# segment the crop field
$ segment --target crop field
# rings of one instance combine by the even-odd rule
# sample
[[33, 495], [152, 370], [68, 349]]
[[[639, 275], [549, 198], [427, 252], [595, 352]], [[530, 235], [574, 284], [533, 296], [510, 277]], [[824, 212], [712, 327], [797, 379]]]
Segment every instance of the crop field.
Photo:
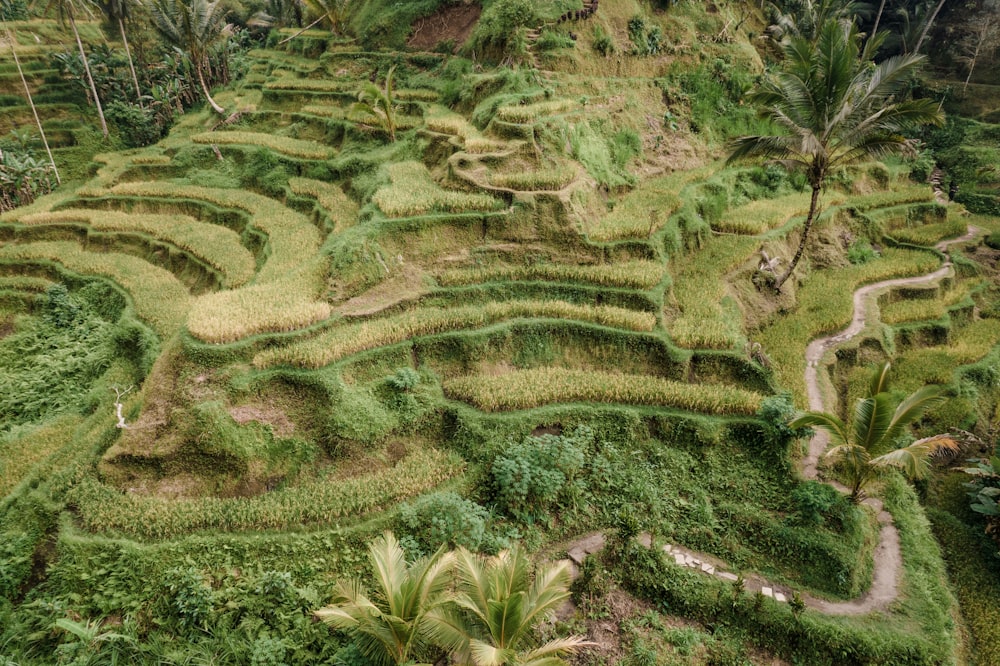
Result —
[[[940, 505], [939, 460], [929, 481], [913, 488], [902, 474], [887, 473], [863, 489], [889, 512], [880, 516], [833, 487], [851, 471], [826, 459], [805, 460], [808, 432], [789, 424], [807, 403], [806, 347], [850, 325], [855, 290], [890, 279], [913, 278], [906, 286], [881, 285], [859, 334], [834, 341], [816, 366], [826, 407], [843, 416], [867, 388], [873, 367], [891, 361], [892, 399], [935, 382], [947, 396], [892, 445], [942, 432], [963, 438], [963, 457], [994, 435], [1000, 406], [996, 366], [1000, 350], [1000, 231], [989, 159], [999, 132], [987, 117], [910, 131], [917, 154], [867, 156], [826, 176], [819, 213], [805, 235], [812, 173], [762, 160], [728, 160], [735, 137], [784, 132], [789, 121], [759, 115], [752, 91], [784, 63], [762, 36], [772, 17], [759, 3], [670, 3], [485, 0], [473, 3], [360, 0], [323, 7], [227, 7], [227, 27], [197, 67], [186, 44], [167, 44], [142, 12], [122, 24], [135, 43], [135, 82], [116, 26], [78, 20], [110, 131], [104, 137], [70, 29], [51, 17], [6, 21], [53, 141], [57, 185], [9, 53], [0, 48], [0, 105], [17, 129], [0, 143], [0, 664], [374, 664], [354, 628], [333, 632], [314, 615], [352, 575], [381, 603], [369, 566], [370, 545], [387, 531], [397, 535], [407, 563], [460, 547], [491, 557], [519, 545], [529, 582], [546, 583], [541, 567], [584, 549], [569, 617], [540, 631], [549, 639], [580, 633], [591, 643], [565, 664], [805, 664], [967, 666], [990, 650], [990, 610], [959, 605], [976, 596], [950, 578], [952, 564], [971, 567], [934, 536], [996, 549], [969, 508]], [[420, 638], [399, 663], [466, 663]], [[902, 562], [888, 602], [870, 596], [892, 547]], [[510, 653], [522, 658], [542, 635], [535, 626]], [[886, 514], [896, 527], [898, 544], [880, 542]], [[783, 285], [777, 282], [802, 243], [802, 259]], [[9, 176], [24, 155], [24, 186]], [[907, 94], [940, 93], [915, 83]]]

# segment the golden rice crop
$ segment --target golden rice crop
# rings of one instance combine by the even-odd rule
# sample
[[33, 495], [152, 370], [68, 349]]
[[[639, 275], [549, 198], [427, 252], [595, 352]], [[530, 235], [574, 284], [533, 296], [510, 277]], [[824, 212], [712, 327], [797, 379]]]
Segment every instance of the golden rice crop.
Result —
[[466, 152], [473, 154], [482, 154], [499, 152], [510, 148], [510, 144], [503, 141], [481, 137], [470, 137], [465, 139], [463, 145]]
[[326, 117], [328, 118], [345, 119], [347, 116], [347, 112], [343, 107], [332, 105], [309, 104], [302, 107], [301, 110], [303, 113]]
[[549, 318], [574, 319], [637, 331], [651, 331], [657, 321], [652, 314], [608, 306], [577, 305], [561, 301], [507, 301], [455, 308], [425, 308], [389, 318], [375, 319], [330, 330], [304, 341], [294, 343], [282, 348], [263, 351], [255, 356], [254, 363], [258, 368], [284, 364], [315, 368], [321, 367], [351, 354], [400, 342], [414, 337], [483, 326], [508, 319], [523, 318]]
[[232, 290], [212, 293], [198, 297], [192, 305], [187, 324], [190, 333], [202, 341], [213, 343], [228, 343], [253, 335], [268, 332], [285, 332], [305, 327], [329, 317], [331, 312], [330, 304], [318, 299], [326, 269], [324, 262], [315, 257], [300, 269], [271, 282], [255, 284]]
[[680, 193], [692, 180], [705, 178], [713, 172], [714, 166], [700, 169], [679, 172], [641, 182], [637, 188], [623, 197], [606, 216], [601, 219], [593, 228], [586, 230], [591, 239], [602, 242], [633, 238], [645, 238], [660, 228], [681, 205]]
[[25, 431], [18, 435], [6, 439], [0, 448], [0, 498], [4, 497], [28, 475], [35, 466], [70, 442], [74, 436], [76, 427], [79, 423], [79, 417], [74, 415], [60, 417], [43, 426]]
[[689, 384], [646, 375], [638, 375], [547, 367], [515, 371], [495, 376], [469, 376], [445, 381], [443, 387], [446, 395], [469, 402], [486, 411], [523, 409], [556, 402], [606, 402], [662, 406], [715, 414], [754, 414], [759, 408], [764, 395], [735, 387], [715, 384]]
[[318, 231], [305, 216], [289, 209], [276, 200], [252, 192], [195, 186], [183, 186], [166, 182], [134, 182], [115, 185], [111, 190], [113, 194], [155, 198], [176, 198], [200, 200], [219, 206], [246, 211], [252, 215], [252, 225], [267, 234], [270, 253], [256, 279], [257, 283], [272, 281], [301, 266], [303, 260], [313, 256], [319, 248], [321, 239]]
[[713, 229], [725, 232], [751, 235], [764, 233], [772, 229], [780, 227], [794, 217], [807, 215], [810, 195], [806, 193], [796, 193], [778, 198], [757, 200], [724, 213], [721, 220], [711, 225]]
[[933, 192], [928, 185], [906, 185], [897, 189], [865, 195], [848, 197], [844, 205], [864, 211], [909, 203], [933, 201]]
[[55, 283], [47, 279], [38, 277], [26, 276], [0, 276], [0, 289], [9, 290], [35, 292], [44, 292], [54, 285]]
[[423, 448], [410, 453], [392, 468], [354, 477], [321, 479], [251, 498], [228, 498], [170, 499], [124, 494], [90, 477], [71, 491], [72, 500], [79, 510], [80, 519], [87, 530], [99, 533], [121, 533], [148, 539], [165, 539], [197, 531], [252, 531], [289, 529], [307, 525], [332, 524], [342, 520], [388, 509], [405, 499], [427, 491], [462, 473], [465, 463], [456, 455]]
[[564, 98], [530, 104], [506, 106], [497, 109], [496, 116], [502, 121], [514, 123], [524, 123], [532, 121], [540, 117], [564, 113], [576, 108], [577, 104], [573, 99]]
[[550, 191], [561, 190], [571, 183], [577, 176], [576, 171], [568, 167], [557, 168], [511, 173], [490, 173], [489, 180], [492, 185], [519, 191]]
[[429, 89], [409, 89], [401, 88], [394, 91], [394, 95], [397, 100], [404, 101], [436, 102], [440, 96], [437, 91]]
[[658, 262], [648, 261], [630, 261], [621, 263], [592, 265], [540, 264], [510, 266], [506, 265], [447, 270], [439, 274], [437, 280], [443, 285], [447, 286], [473, 284], [492, 281], [531, 280], [545, 280], [589, 283], [607, 286], [641, 289], [650, 289], [660, 284], [664, 275], [664, 266]]
[[378, 189], [371, 200], [387, 215], [391, 217], [405, 217], [419, 215], [434, 211], [441, 212], [490, 211], [502, 208], [503, 202], [489, 195], [481, 193], [468, 193], [444, 189], [434, 181], [426, 167], [420, 162], [412, 161], [392, 164], [387, 167], [392, 185]]
[[328, 159], [333, 156], [336, 152], [333, 148], [313, 141], [296, 139], [272, 134], [242, 131], [216, 131], [192, 135], [190, 138], [194, 143], [227, 145], [240, 144], [258, 146], [289, 156], [303, 159], [318, 160]]
[[425, 117], [425, 123], [429, 130], [441, 133], [453, 135], [466, 139], [470, 137], [479, 135], [478, 130], [473, 126], [461, 115], [454, 113], [444, 113], [440, 111], [434, 110]]
[[190, 296], [186, 288], [172, 273], [133, 256], [116, 253], [94, 253], [83, 251], [77, 243], [69, 241], [47, 241], [0, 246], [0, 259], [31, 260], [45, 260], [59, 263], [73, 271], [84, 274], [108, 277], [123, 287], [131, 296], [137, 316], [149, 323], [162, 338], [170, 337], [183, 322], [190, 305]]
[[810, 340], [823, 334], [834, 332], [848, 325], [852, 317], [854, 291], [859, 286], [887, 279], [928, 273], [940, 266], [940, 260], [928, 252], [897, 248], [886, 248], [880, 258], [863, 264], [812, 273], [798, 291], [798, 307], [794, 312], [777, 320], [771, 325], [764, 328], [755, 336], [769, 356], [779, 385], [790, 387], [799, 405], [805, 406], [804, 363], [803, 350]]
[[334, 231], [341, 231], [355, 224], [357, 217], [358, 205], [348, 197], [338, 185], [311, 179], [295, 177], [289, 179], [289, 187], [294, 194], [310, 196], [316, 199], [318, 204], [325, 210], [334, 224]]
[[967, 225], [965, 221], [956, 217], [952, 217], [945, 222], [900, 228], [893, 230], [890, 235], [897, 240], [918, 245], [931, 246], [942, 240], [963, 235], [967, 230]]
[[322, 79], [302, 79], [289, 77], [273, 80], [264, 87], [268, 90], [301, 91], [312, 92], [355, 92], [357, 88], [355, 82], [344, 80]]
[[222, 273], [225, 286], [237, 286], [247, 282], [255, 273], [255, 260], [251, 253], [241, 244], [239, 235], [230, 229], [212, 224], [200, 222], [189, 216], [127, 213], [115, 211], [98, 211], [86, 209], [66, 209], [57, 211], [38, 213], [24, 216], [20, 220], [21, 224], [32, 225], [78, 223], [89, 225], [94, 230], [112, 232], [139, 232], [170, 243], [202, 260]]
[[946, 307], [942, 301], [937, 299], [913, 299], [909, 300], [902, 300], [886, 304], [880, 308], [880, 320], [885, 323], [890, 324], [905, 322], [933, 320], [943, 317], [946, 311]]

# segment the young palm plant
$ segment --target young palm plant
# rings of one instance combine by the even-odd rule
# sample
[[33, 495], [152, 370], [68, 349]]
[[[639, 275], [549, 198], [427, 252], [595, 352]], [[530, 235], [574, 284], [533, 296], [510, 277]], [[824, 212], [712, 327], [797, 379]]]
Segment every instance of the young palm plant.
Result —
[[872, 376], [867, 396], [856, 403], [850, 428], [835, 415], [823, 412], [806, 412], [788, 423], [791, 428], [817, 427], [829, 432], [833, 446], [825, 455], [842, 469], [852, 500], [856, 503], [863, 499], [865, 488], [888, 470], [897, 469], [910, 479], [923, 478], [929, 469], [929, 461], [932, 454], [942, 448], [954, 449], [958, 446], [951, 438], [939, 436], [922, 439], [904, 447], [894, 448], [896, 442], [906, 429], [928, 410], [946, 399], [944, 385], [930, 385], [923, 387], [901, 401], [888, 391], [888, 373], [891, 365], [887, 363]]
[[394, 93], [394, 76], [395, 66], [391, 66], [386, 75], [384, 87], [380, 88], [373, 83], [367, 83], [358, 94], [358, 101], [352, 107], [352, 112], [360, 112], [374, 117], [389, 136], [391, 143], [396, 141], [396, 107]]
[[911, 144], [902, 134], [905, 130], [925, 124], [940, 124], [944, 118], [931, 100], [894, 101], [923, 57], [914, 55], [889, 58], [876, 66], [869, 58], [877, 49], [885, 35], [872, 37], [861, 49], [861, 35], [853, 22], [828, 19], [820, 27], [815, 41], [799, 36], [792, 36], [784, 46], [783, 69], [750, 95], [750, 99], [782, 132], [775, 135], [744, 136], [734, 141], [728, 162], [763, 160], [778, 162], [787, 168], [805, 171], [812, 190], [810, 205], [798, 247], [790, 264], [774, 285], [777, 290], [793, 273], [803, 253], [818, 208], [820, 192], [831, 169], [866, 161], [909, 149]]
[[221, 0], [155, 0], [150, 9], [154, 26], [159, 34], [172, 46], [186, 55], [192, 64], [206, 100], [215, 112], [221, 115], [225, 115], [225, 110], [212, 98], [205, 80], [205, 69], [208, 65], [210, 49], [227, 35], [227, 25], [225, 21], [226, 10]]
[[432, 635], [437, 642], [449, 648], [459, 663], [474, 666], [557, 666], [565, 664], [561, 657], [572, 653], [587, 644], [581, 637], [575, 636], [550, 641], [539, 647], [532, 648], [533, 631], [537, 624], [569, 597], [570, 574], [566, 563], [548, 567], [538, 572], [532, 583], [529, 574], [529, 560], [522, 550], [515, 548], [486, 559], [463, 549], [457, 550], [458, 594], [453, 603], [431, 612]]
[[332, 604], [316, 611], [315, 615], [329, 625], [353, 635], [361, 652], [374, 664], [381, 666], [409, 664], [423, 654], [430, 642], [431, 612], [447, 600], [454, 555], [440, 549], [432, 556], [408, 564], [403, 550], [394, 536], [388, 532], [370, 545], [369, 556], [378, 586], [376, 594], [370, 599], [359, 580], [338, 583]]

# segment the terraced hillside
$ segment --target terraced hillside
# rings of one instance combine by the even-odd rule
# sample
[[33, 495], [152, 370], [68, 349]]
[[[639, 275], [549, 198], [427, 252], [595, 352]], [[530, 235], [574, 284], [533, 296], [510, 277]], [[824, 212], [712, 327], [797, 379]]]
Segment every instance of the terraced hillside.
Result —
[[[976, 237], [947, 257], [934, 245], [971, 229], [1000, 233], [997, 217], [973, 216], [910, 177], [907, 162], [871, 163], [839, 173], [828, 188], [801, 276], [776, 294], [762, 285], [769, 260], [791, 258], [810, 199], [804, 181], [776, 167], [725, 167], [723, 140], [761, 126], [740, 100], [763, 63], [744, 37], [710, 40], [732, 24], [729, 8], [682, 4], [662, 14], [630, 0], [606, 1], [590, 20], [622, 40], [635, 15], [679, 39], [656, 57], [620, 53], [607, 60], [591, 48], [598, 32], [556, 20], [573, 2], [542, 3], [529, 66], [490, 69], [444, 52], [372, 51], [318, 29], [250, 53], [249, 75], [215, 96], [233, 115], [189, 112], [153, 147], [95, 155], [89, 178], [0, 217], [0, 369], [5, 396], [0, 403], [0, 632], [26, 665], [69, 652], [75, 636], [55, 621], [139, 636], [134, 645], [74, 647], [100, 663], [112, 650], [142, 664], [184, 642], [223, 663], [249, 663], [249, 648], [219, 647], [223, 621], [259, 650], [286, 635], [280, 663], [349, 663], [350, 642], [310, 623], [308, 611], [328, 602], [332, 581], [361, 569], [367, 542], [387, 528], [399, 533], [412, 553], [432, 553], [441, 541], [492, 552], [518, 540], [557, 559], [577, 537], [598, 530], [630, 536], [646, 531], [799, 595], [835, 602], [861, 597], [872, 582], [879, 517], [796, 472], [800, 450], [786, 421], [806, 400], [806, 346], [851, 323], [853, 291], [866, 284], [953, 268], [931, 286], [886, 291], [862, 333], [824, 359], [830, 405], [852, 405], [874, 363], [893, 358], [899, 389], [947, 383], [957, 396], [924, 420], [923, 431], [969, 428], [997, 414], [997, 253]], [[718, 644], [753, 663], [964, 664], [962, 622], [936, 545], [912, 488], [893, 476], [883, 496], [900, 536], [899, 596], [875, 616], [841, 617], [741, 592], [722, 580], [686, 570], [625, 538], [616, 546], [621, 585], [662, 612], [719, 628]], [[394, 77], [395, 142], [380, 117], [356, 106], [360, 92]], [[595, 595], [603, 576], [587, 564], [581, 596]], [[622, 651], [649, 639], [649, 625], [619, 639]], [[570, 44], [542, 50], [543, 29]], [[569, 632], [594, 630], [579, 614]]]

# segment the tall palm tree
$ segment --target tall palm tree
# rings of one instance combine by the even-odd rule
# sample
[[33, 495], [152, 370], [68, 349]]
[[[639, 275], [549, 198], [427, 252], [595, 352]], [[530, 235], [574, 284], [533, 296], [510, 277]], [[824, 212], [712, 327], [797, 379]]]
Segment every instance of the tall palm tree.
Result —
[[106, 17], [110, 23], [117, 23], [126, 53], [137, 97], [137, 103], [142, 107], [142, 96], [131, 52], [124, 25], [125, 21], [130, 17], [133, 2], [137, 4], [139, 0], [101, 0], [101, 7]]
[[10, 44], [12, 55], [24, 89], [30, 107], [51, 165], [56, 178], [57, 184], [61, 184], [61, 179], [57, 168], [41, 122], [36, 108], [34, 104], [30, 88], [25, 77], [17, 54], [15, 38], [5, 23], [4, 28], [5, 33]]
[[378, 587], [374, 597], [370, 599], [359, 580], [338, 583], [332, 604], [316, 611], [315, 615], [332, 627], [349, 632], [354, 636], [360, 650], [374, 664], [381, 666], [408, 664], [429, 645], [430, 612], [448, 599], [447, 591], [452, 582], [450, 572], [455, 556], [441, 549], [431, 557], [408, 563], [403, 550], [394, 536], [388, 532], [370, 545], [369, 554]]
[[45, 7], [46, 12], [54, 8], [61, 22], [68, 19], [77, 44], [87, 79], [98, 114], [103, 136], [106, 140], [108, 136], [108, 129], [102, 106], [90, 68], [88, 60], [76, 25], [75, 16], [77, 12], [84, 14], [89, 17], [93, 17], [92, 6], [92, 0], [49, 0]]
[[784, 46], [785, 58], [782, 69], [751, 94], [750, 99], [761, 108], [761, 114], [774, 122], [782, 133], [778, 135], [741, 137], [733, 143], [729, 163], [746, 160], [771, 160], [805, 172], [812, 189], [811, 201], [798, 248], [791, 263], [774, 285], [777, 290], [791, 276], [801, 257], [818, 208], [820, 192], [831, 169], [880, 157], [909, 148], [911, 143], [901, 134], [904, 130], [924, 124], [941, 124], [944, 118], [930, 100], [893, 101], [922, 58], [917, 55], [889, 58], [876, 66], [869, 61], [882, 40], [876, 36], [868, 40], [862, 52], [857, 24], [833, 19], [822, 24], [815, 42], [799, 36], [792, 37]]
[[436, 640], [451, 650], [459, 663], [474, 666], [558, 666], [565, 663], [561, 658], [588, 644], [579, 636], [552, 640], [537, 648], [531, 648], [533, 628], [569, 597], [570, 572], [565, 563], [548, 567], [538, 572], [532, 583], [529, 574], [529, 560], [522, 550], [515, 548], [490, 558], [483, 558], [464, 549], [457, 550], [458, 594], [454, 603], [432, 612], [433, 634]]
[[825, 456], [842, 467], [853, 502], [862, 500], [865, 487], [889, 469], [900, 469], [909, 479], [919, 479], [926, 475], [931, 454], [942, 448], [956, 448], [957, 444], [949, 437], [939, 436], [919, 440], [905, 447], [893, 448], [900, 436], [930, 408], [945, 400], [944, 387], [939, 385], [927, 385], [901, 401], [888, 391], [888, 374], [891, 364], [887, 363], [875, 372], [870, 383], [867, 397], [857, 400], [850, 429], [835, 415], [823, 412], [806, 412], [788, 423], [791, 428], [818, 427], [828, 432], [834, 445]]
[[919, 53], [920, 49], [928, 34], [938, 14], [942, 8], [946, 0], [939, 0], [933, 11], [925, 22], [922, 30], [913, 51], [915, 53]]
[[226, 111], [212, 98], [205, 80], [204, 71], [208, 64], [210, 48], [226, 36], [225, 10], [222, 0], [155, 0], [150, 9], [154, 27], [166, 41], [180, 51], [186, 54], [194, 68], [206, 100], [217, 114], [223, 115]]

